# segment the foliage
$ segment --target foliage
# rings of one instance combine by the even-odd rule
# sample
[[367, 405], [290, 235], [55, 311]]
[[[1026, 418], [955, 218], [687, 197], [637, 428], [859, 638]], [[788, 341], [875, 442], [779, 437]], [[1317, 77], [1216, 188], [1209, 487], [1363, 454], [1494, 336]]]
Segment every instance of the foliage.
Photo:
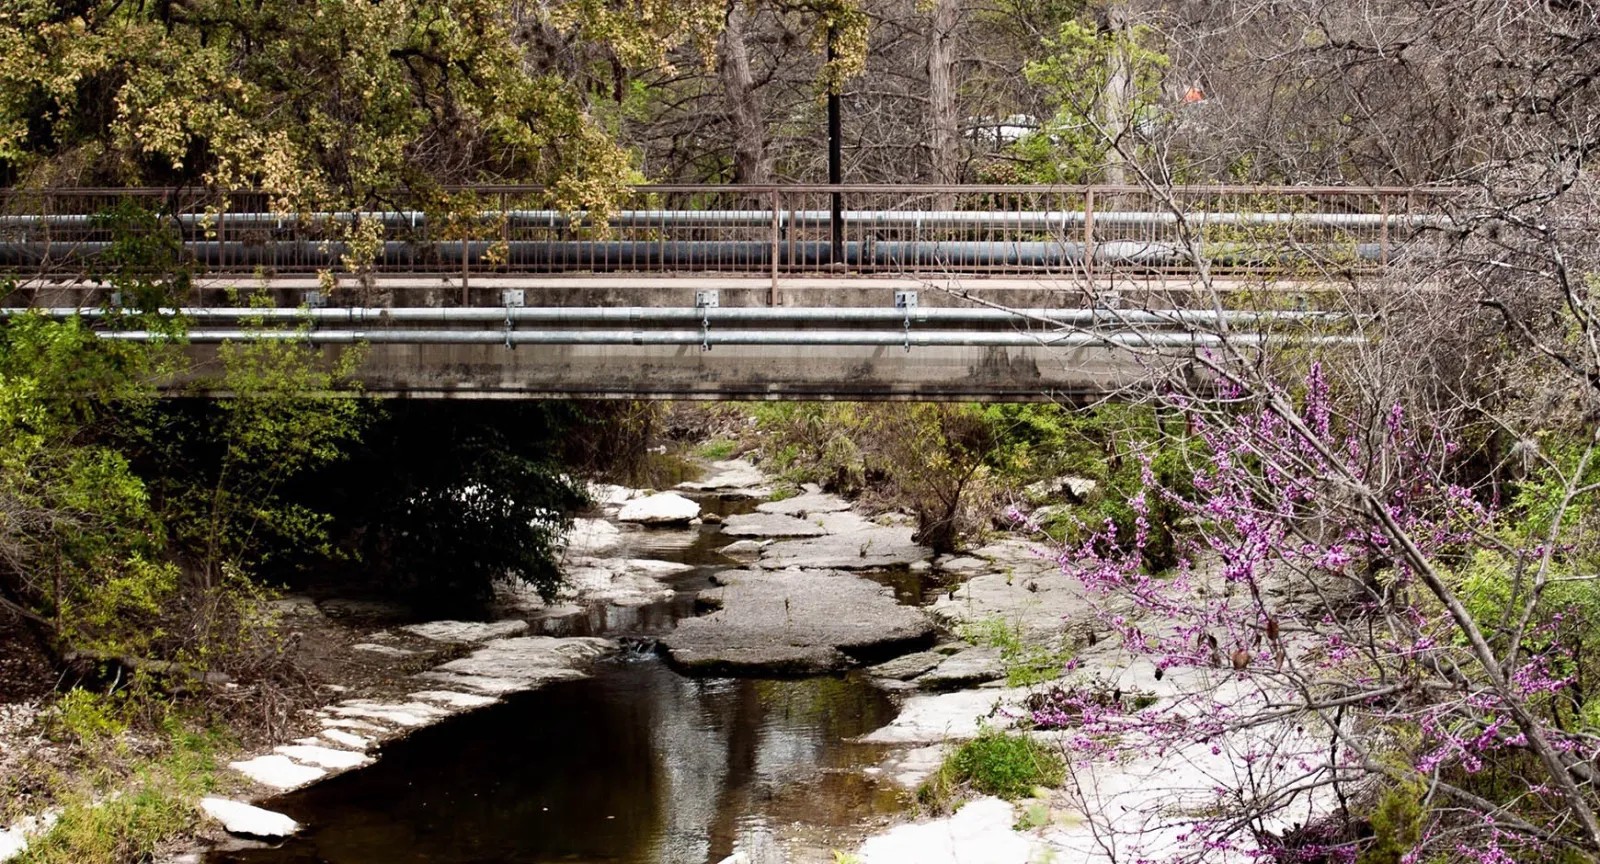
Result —
[[[1114, 142], [1130, 132], [1119, 123], [1148, 124], [1155, 120], [1163, 75], [1170, 59], [1157, 48], [1161, 38], [1155, 29], [1140, 25], [1127, 30], [1102, 30], [1075, 18], [1064, 23], [1054, 39], [1045, 39], [1046, 59], [1030, 63], [1024, 68], [1028, 82], [1043, 91], [1055, 111], [1040, 130], [1025, 137], [1015, 148], [1024, 164], [1022, 182], [1082, 184], [1096, 181]], [[1113, 64], [1125, 64], [1130, 71], [1129, 98], [1124, 119], [1110, 115], [1104, 97]]]
[[1419, 779], [1414, 778], [1394, 784], [1383, 790], [1369, 818], [1374, 834], [1374, 840], [1358, 855], [1357, 864], [1400, 864], [1422, 838], [1424, 819], [1423, 800], [1427, 792], [1426, 785]]
[[161, 561], [160, 527], [143, 485], [122, 453], [95, 440], [149, 407], [153, 378], [168, 367], [166, 354], [125, 343], [101, 340], [79, 319], [57, 322], [32, 314], [10, 319], [0, 330], [0, 512], [0, 602], [24, 616], [47, 649], [58, 656], [76, 646], [142, 650], [162, 634], [157, 615], [177, 587], [173, 567]]
[[1029, 797], [1038, 786], [1057, 787], [1065, 781], [1065, 764], [1060, 754], [1024, 735], [1011, 735], [986, 726], [976, 738], [959, 746], [918, 790], [918, 802], [936, 813], [952, 810], [964, 790], [969, 790], [980, 795], [995, 795], [1011, 801]]
[[563, 437], [583, 437], [584, 421], [563, 404], [497, 402], [441, 405], [398, 403], [387, 411], [345, 461], [298, 488], [297, 494], [324, 501], [337, 525], [341, 546], [365, 562], [364, 574], [380, 579], [384, 591], [395, 591], [435, 604], [469, 605], [485, 599], [495, 581], [509, 576], [523, 581], [550, 597], [559, 586], [558, 542], [586, 493], [566, 470], [559, 447]]
[[[1551, 699], [1576, 683], [1561, 668], [1574, 642], [1560, 642], [1559, 612], [1518, 633], [1489, 600], [1475, 617], [1454, 591], [1446, 562], [1477, 560], [1486, 549], [1539, 555], [1550, 546], [1512, 546], [1493, 538], [1507, 518], [1440, 473], [1457, 448], [1434, 427], [1412, 421], [1401, 405], [1337, 398], [1322, 367], [1314, 364], [1300, 388], [1258, 392], [1247, 411], [1209, 407], [1191, 421], [1206, 458], [1193, 462], [1187, 490], [1171, 490], [1158, 482], [1148, 457], [1141, 460], [1141, 490], [1127, 502], [1137, 515], [1131, 545], [1110, 526], [1061, 552], [1064, 568], [1094, 596], [1114, 601], [1099, 608], [1100, 622], [1160, 672], [1182, 667], [1208, 685], [1189, 690], [1167, 707], [1134, 712], [1116, 700], [1075, 704], [1077, 752], [1112, 757], [1136, 749], [1208, 746], [1217, 757], [1226, 749], [1247, 766], [1273, 766], [1249, 788], [1218, 797], [1220, 813], [1189, 839], [1243, 851], [1276, 849], [1280, 839], [1257, 831], [1249, 842], [1217, 835], [1258, 816], [1254, 803], [1331, 765], [1327, 742], [1306, 730], [1325, 729], [1350, 760], [1388, 782], [1392, 772], [1435, 777], [1432, 795], [1452, 801], [1426, 813], [1420, 843], [1437, 834], [1456, 805], [1474, 809], [1496, 832], [1481, 839], [1498, 850], [1536, 849], [1546, 842], [1534, 836], [1572, 797], [1527, 793], [1562, 782], [1540, 752], [1581, 750], [1590, 731], [1547, 712]], [[1204, 566], [1186, 560], [1167, 578], [1154, 578], [1143, 565], [1151, 501], [1166, 500], [1193, 523]], [[1398, 839], [1409, 818], [1397, 797], [1383, 813]], [[1237, 687], [1223, 704], [1212, 686], [1231, 668]], [[1485, 633], [1506, 635], [1505, 656], [1480, 648]], [[1260, 732], [1262, 712], [1289, 726], [1281, 734]], [[1519, 642], [1524, 656], [1509, 674], [1499, 663]], [[1299, 586], [1314, 593], [1317, 602], [1284, 602]], [[1396, 680], [1424, 698], [1392, 700]], [[1399, 741], [1389, 729], [1414, 728], [1416, 742]], [[1493, 777], [1492, 785], [1463, 781], [1455, 772]], [[1467, 585], [1496, 581], [1477, 572]]]

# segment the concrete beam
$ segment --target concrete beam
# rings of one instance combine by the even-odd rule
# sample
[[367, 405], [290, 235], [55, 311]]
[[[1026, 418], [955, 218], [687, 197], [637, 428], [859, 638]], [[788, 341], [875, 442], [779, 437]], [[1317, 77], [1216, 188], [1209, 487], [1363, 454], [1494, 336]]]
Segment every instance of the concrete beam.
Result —
[[[793, 400], [1082, 402], [1146, 393], [1155, 373], [1124, 351], [1102, 347], [1050, 349], [1040, 347], [934, 348], [868, 347], [726, 346], [707, 351], [695, 346], [534, 346], [381, 344], [369, 346], [357, 374], [367, 394], [384, 398], [466, 399], [611, 398], [655, 400]], [[194, 345], [187, 349], [195, 362], [192, 373], [170, 385], [169, 392], [194, 392], [217, 371], [216, 346]], [[330, 362], [349, 346], [324, 345], [319, 348]], [[1168, 362], [1180, 373], [1187, 362], [1174, 350]]]

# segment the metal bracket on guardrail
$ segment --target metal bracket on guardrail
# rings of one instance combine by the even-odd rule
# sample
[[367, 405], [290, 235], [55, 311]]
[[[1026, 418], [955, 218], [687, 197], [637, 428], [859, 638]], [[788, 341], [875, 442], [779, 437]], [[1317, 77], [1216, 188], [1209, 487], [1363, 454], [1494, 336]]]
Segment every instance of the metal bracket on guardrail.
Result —
[[911, 321], [911, 312], [918, 307], [918, 295], [916, 291], [895, 291], [895, 308], [905, 311], [904, 326], [905, 335], [904, 350], [908, 353], [911, 349], [910, 341]]
[[716, 290], [696, 291], [696, 308], [701, 309], [702, 337], [701, 351], [709, 351], [712, 347], [709, 342], [709, 309], [719, 307], [719, 294]]
[[502, 290], [502, 298], [505, 309], [505, 324], [504, 331], [506, 348], [514, 350], [515, 346], [512, 339], [512, 334], [515, 325], [511, 309], [523, 307], [525, 303], [525, 295], [523, 290], [519, 289]]

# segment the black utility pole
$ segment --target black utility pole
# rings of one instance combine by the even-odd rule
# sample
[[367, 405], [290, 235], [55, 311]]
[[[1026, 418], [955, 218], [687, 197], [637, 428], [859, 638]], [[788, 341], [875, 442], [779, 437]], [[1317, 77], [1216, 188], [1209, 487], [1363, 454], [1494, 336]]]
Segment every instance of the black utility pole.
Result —
[[[835, 80], [830, 79], [827, 101], [829, 149], [829, 185], [838, 185], [842, 183], [842, 128], [840, 95], [838, 91], [839, 83]], [[843, 243], [843, 233], [842, 194], [836, 191], [831, 196], [831, 263], [837, 266], [844, 264]], [[836, 28], [830, 26], [827, 35], [826, 58], [830, 65], [835, 61]]]

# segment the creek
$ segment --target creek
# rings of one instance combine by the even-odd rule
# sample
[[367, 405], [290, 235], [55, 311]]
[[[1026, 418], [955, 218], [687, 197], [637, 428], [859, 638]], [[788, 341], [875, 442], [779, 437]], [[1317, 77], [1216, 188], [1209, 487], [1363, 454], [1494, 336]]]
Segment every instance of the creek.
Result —
[[[457, 716], [386, 745], [374, 765], [262, 802], [304, 824], [301, 834], [276, 847], [211, 851], [207, 864], [538, 864], [561, 862], [628, 864], [714, 864], [739, 851], [752, 863], [832, 861], [831, 849], [852, 850], [866, 834], [894, 820], [905, 806], [905, 793], [862, 772], [885, 755], [879, 747], [851, 740], [892, 721], [898, 710], [890, 695], [861, 674], [793, 679], [685, 678], [650, 651], [653, 641], [695, 610], [695, 594], [710, 584], [711, 573], [739, 565], [714, 551], [732, 541], [714, 524], [688, 529], [628, 531], [620, 556], [690, 563], [696, 569], [669, 580], [676, 592], [670, 600], [643, 606], [588, 605], [580, 614], [533, 621], [534, 631], [556, 636], [606, 636], [624, 643], [621, 655], [598, 663], [589, 678], [553, 683], [488, 708]], [[867, 575], [894, 588], [901, 602], [923, 603], [930, 587], [919, 575], [902, 570]], [[701, 497], [706, 512], [724, 515], [751, 511], [754, 501]]]

